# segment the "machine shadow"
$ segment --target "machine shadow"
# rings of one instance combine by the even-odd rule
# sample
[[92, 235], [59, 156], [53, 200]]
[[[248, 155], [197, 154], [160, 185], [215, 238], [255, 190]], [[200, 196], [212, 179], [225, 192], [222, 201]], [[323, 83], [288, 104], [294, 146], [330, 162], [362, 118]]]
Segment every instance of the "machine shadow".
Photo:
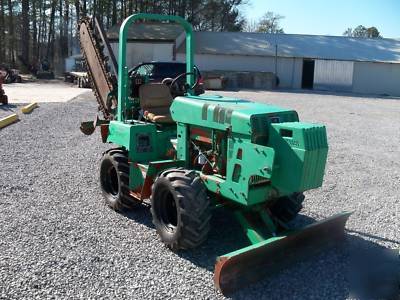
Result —
[[152, 222], [152, 217], [149, 208], [143, 205], [137, 205], [139, 206], [131, 209], [125, 209], [120, 212], [120, 214], [129, 219], [136, 222], [146, 226], [152, 229], [155, 229], [154, 225]]
[[[400, 245], [400, 241], [394, 241], [366, 234], [363, 236], [357, 232], [346, 230], [346, 237], [344, 241], [336, 246], [325, 250], [319, 254], [297, 263], [290, 267], [263, 279], [257, 283], [229, 295], [230, 299], [247, 299], [261, 295], [270, 299], [284, 298], [281, 291], [292, 291], [297, 299], [310, 299], [311, 291], [331, 289], [335, 299], [344, 299], [354, 294], [353, 282], [348, 278], [355, 278], [364, 271], [354, 262], [356, 257], [367, 257], [385, 252], [389, 249], [365, 238]], [[175, 254], [212, 273], [214, 272], [214, 267], [217, 257], [249, 245], [242, 229], [229, 210], [217, 209], [213, 215], [208, 240], [198, 248], [179, 252]], [[143, 207], [132, 210], [126, 210], [122, 214], [126, 217], [154, 229], [150, 209]], [[317, 220], [300, 214], [289, 224], [296, 228], [311, 224]]]
[[[375, 242], [350, 234], [346, 230], [346, 237], [344, 241], [333, 248], [327, 249], [316, 256], [311, 257], [304, 261], [299, 262], [280, 272], [264, 279], [229, 296], [232, 299], [248, 299], [250, 295], [264, 295], [260, 298], [277, 299], [287, 299], [289, 290], [291, 299], [376, 299], [399, 300], [399, 279], [398, 275], [399, 265], [398, 255], [390, 257], [386, 254], [391, 250]], [[386, 265], [377, 262], [386, 261]], [[397, 266], [392, 262], [397, 261]], [[379, 266], [379, 270], [373, 267]]]
[[14, 110], [17, 106], [13, 104], [8, 104], [6, 105], [2, 104], [4, 105], [0, 105], [0, 109], [4, 111], [13, 111], [13, 108]]

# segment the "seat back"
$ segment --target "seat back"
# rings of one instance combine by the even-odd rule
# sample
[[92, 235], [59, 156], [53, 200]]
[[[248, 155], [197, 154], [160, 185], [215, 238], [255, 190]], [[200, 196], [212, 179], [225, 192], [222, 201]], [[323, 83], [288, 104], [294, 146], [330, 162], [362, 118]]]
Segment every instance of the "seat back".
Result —
[[139, 94], [140, 106], [143, 110], [147, 109], [156, 108], [169, 108], [172, 102], [173, 98], [167, 85], [160, 83], [149, 83], [140, 86], [139, 90]]

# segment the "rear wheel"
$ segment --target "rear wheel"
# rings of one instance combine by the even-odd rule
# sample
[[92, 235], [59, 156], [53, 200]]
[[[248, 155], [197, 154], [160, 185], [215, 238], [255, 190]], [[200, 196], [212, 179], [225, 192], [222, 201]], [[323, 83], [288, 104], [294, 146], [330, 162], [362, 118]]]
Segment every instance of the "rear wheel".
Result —
[[171, 169], [160, 174], [156, 180], [152, 188], [151, 203], [151, 212], [156, 230], [164, 244], [172, 250], [195, 248], [206, 240], [210, 227], [209, 223], [211, 218], [210, 205], [209, 200], [206, 194], [206, 189], [201, 179], [195, 172], [182, 169]]
[[289, 222], [295, 218], [304, 206], [302, 204], [305, 198], [304, 193], [293, 193], [293, 194], [279, 198], [270, 209], [273, 215], [285, 223]]
[[137, 203], [133, 197], [129, 193], [129, 168], [127, 152], [122, 149], [112, 149], [104, 153], [100, 166], [100, 182], [102, 193], [108, 206], [114, 210], [120, 211], [125, 207], [137, 206]]

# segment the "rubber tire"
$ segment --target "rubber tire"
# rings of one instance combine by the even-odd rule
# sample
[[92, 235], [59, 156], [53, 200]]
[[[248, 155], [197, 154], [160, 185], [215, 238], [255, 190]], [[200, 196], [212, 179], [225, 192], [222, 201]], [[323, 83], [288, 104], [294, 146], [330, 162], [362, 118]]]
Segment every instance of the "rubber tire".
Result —
[[296, 217], [303, 207], [302, 203], [304, 202], [305, 198], [304, 193], [294, 193], [289, 196], [285, 196], [278, 199], [270, 209], [273, 215], [282, 221], [282, 222], [287, 223], [291, 221]]
[[[172, 169], [162, 172], [157, 178], [152, 186], [151, 203], [151, 212], [156, 230], [162, 242], [173, 251], [195, 248], [204, 242], [207, 238], [210, 227], [211, 212], [209, 199], [206, 193], [206, 189], [200, 177], [195, 172], [179, 168], [180, 169]], [[167, 213], [164, 204], [168, 195], [172, 196], [169, 201], [174, 201], [176, 212], [176, 226], [168, 226], [163, 219], [162, 214]]]
[[[100, 184], [103, 196], [104, 196], [105, 202], [110, 208], [116, 211], [121, 211], [125, 208], [134, 208], [138, 203], [133, 197], [129, 195], [129, 167], [127, 153], [125, 150], [118, 148], [116, 149], [110, 149], [104, 153], [100, 165]], [[110, 174], [111, 171], [114, 174]]]

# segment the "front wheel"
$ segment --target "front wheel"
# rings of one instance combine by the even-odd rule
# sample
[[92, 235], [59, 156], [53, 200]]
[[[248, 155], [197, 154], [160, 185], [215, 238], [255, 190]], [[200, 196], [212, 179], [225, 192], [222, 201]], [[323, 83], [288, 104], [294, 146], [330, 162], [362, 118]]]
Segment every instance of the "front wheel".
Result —
[[170, 169], [160, 174], [156, 180], [152, 188], [151, 203], [151, 212], [156, 230], [164, 244], [169, 248], [174, 251], [181, 249], [195, 248], [206, 240], [210, 227], [211, 212], [210, 211], [210, 203], [206, 193], [206, 189], [201, 179], [195, 172], [182, 169]]

